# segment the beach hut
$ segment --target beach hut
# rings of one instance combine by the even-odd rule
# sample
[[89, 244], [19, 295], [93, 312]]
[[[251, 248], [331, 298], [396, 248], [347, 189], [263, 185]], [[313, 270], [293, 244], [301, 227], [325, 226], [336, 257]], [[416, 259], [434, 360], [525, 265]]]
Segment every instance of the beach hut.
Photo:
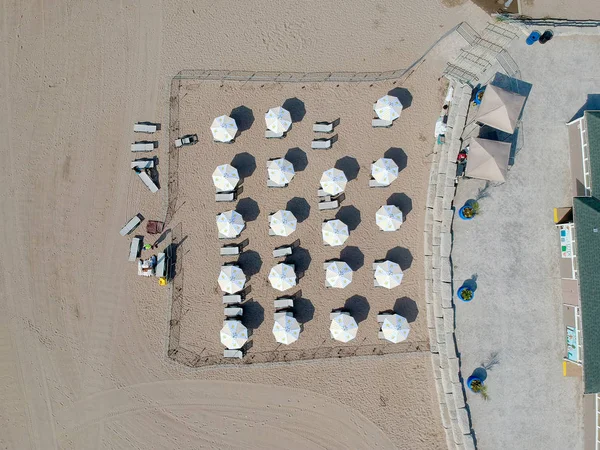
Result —
[[481, 123], [510, 134], [514, 133], [515, 129], [526, 99], [524, 96], [511, 92], [490, 84], [486, 88], [475, 118], [477, 122]]
[[246, 281], [246, 277], [244, 273], [241, 268], [235, 265], [226, 265], [221, 267], [220, 273], [218, 279], [218, 283], [222, 291], [230, 294], [234, 294], [242, 290], [243, 290]]
[[351, 315], [347, 314], [339, 314], [334, 317], [331, 323], [330, 328], [331, 337], [336, 340], [346, 343], [352, 340], [356, 337], [358, 329], [358, 325], [355, 319]]
[[275, 337], [276, 342], [288, 345], [298, 340], [301, 329], [297, 320], [290, 314], [283, 314], [275, 319], [272, 332]]
[[390, 289], [394, 288], [400, 285], [402, 281], [403, 275], [401, 268], [398, 264], [388, 260], [381, 262], [374, 263], [374, 277], [378, 286]]
[[503, 142], [479, 138], [473, 138], [470, 143], [467, 158], [467, 165], [465, 171], [465, 175], [469, 177], [500, 182], [504, 182], [507, 173], [511, 147], [510, 143]]
[[388, 121], [392, 121], [400, 117], [402, 109], [402, 105], [398, 98], [394, 96], [389, 95], [385, 95], [376, 102], [374, 106], [374, 110], [377, 115], [380, 119]]
[[296, 229], [297, 225], [297, 220], [295, 216], [290, 211], [284, 210], [280, 210], [270, 216], [270, 228], [275, 235], [282, 236], [288, 236], [293, 233]]
[[341, 193], [345, 190], [346, 185], [348, 181], [346, 175], [342, 170], [332, 168], [325, 171], [322, 175], [320, 180], [320, 184], [322, 188], [327, 194], [332, 195], [337, 195]]
[[383, 333], [383, 337], [387, 340], [393, 343], [398, 343], [406, 340], [408, 336], [410, 331], [410, 327], [407, 320], [403, 317], [397, 314], [391, 314], [385, 318], [382, 324], [381, 329]]
[[376, 223], [382, 231], [394, 231], [398, 230], [403, 222], [403, 217], [402, 213], [398, 207], [391, 205], [385, 205], [376, 211]]
[[233, 191], [238, 184], [240, 179], [239, 175], [238, 170], [229, 164], [225, 164], [223, 165], [219, 165], [215, 170], [212, 175], [214, 185], [218, 191], [222, 192], [226, 192]]
[[288, 131], [292, 123], [291, 115], [287, 110], [281, 107], [278, 107], [269, 109], [265, 116], [266, 127], [275, 133], [284, 133]]
[[229, 210], [231, 211], [224, 212], [217, 215], [216, 221], [219, 234], [226, 238], [232, 238], [237, 237], [241, 233], [245, 226], [245, 222], [240, 214], [233, 210]]
[[234, 140], [237, 133], [238, 129], [237, 125], [234, 119], [226, 115], [222, 115], [214, 119], [210, 128], [213, 136], [213, 139], [218, 142], [222, 142], [226, 143]]
[[326, 264], [326, 272], [325, 276], [326, 280], [326, 286], [334, 288], [344, 288], [348, 286], [352, 281], [353, 272], [349, 265], [345, 262], [341, 261], [333, 261]]
[[268, 176], [271, 181], [279, 185], [286, 185], [290, 183], [295, 174], [294, 168], [291, 162], [283, 158], [280, 158], [269, 161], [268, 166]]
[[345, 223], [338, 219], [334, 219], [323, 222], [322, 227], [322, 235], [324, 243], [325, 243], [331, 246], [340, 246], [344, 244], [349, 237], [349, 232], [348, 227]]
[[269, 274], [268, 279], [270, 283], [273, 288], [280, 291], [284, 291], [291, 288], [297, 284], [297, 279], [294, 266], [289, 264], [280, 263], [275, 266], [271, 269]]
[[248, 339], [248, 329], [238, 320], [224, 320], [222, 328], [220, 332], [220, 338], [223, 345], [229, 349], [241, 349]]
[[398, 176], [399, 169], [396, 163], [392, 159], [388, 158], [380, 158], [371, 165], [371, 175], [379, 184], [387, 186], [391, 184]]

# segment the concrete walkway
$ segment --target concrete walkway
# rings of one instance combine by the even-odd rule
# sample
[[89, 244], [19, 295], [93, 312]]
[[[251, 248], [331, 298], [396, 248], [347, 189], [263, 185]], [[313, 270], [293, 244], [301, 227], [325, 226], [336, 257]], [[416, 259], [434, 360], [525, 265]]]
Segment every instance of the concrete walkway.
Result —
[[[490, 398], [487, 402], [468, 391], [467, 400], [478, 449], [583, 449], [582, 408], [582, 387], [580, 379], [562, 377], [562, 360], [565, 340], [558, 266], [558, 236], [553, 224], [552, 207], [570, 204], [568, 145], [565, 125], [585, 103], [588, 94], [600, 94], [600, 37], [557, 37], [545, 45], [525, 46], [523, 38], [513, 44], [509, 52], [520, 67], [523, 80], [534, 84], [522, 118], [524, 143], [504, 184], [490, 189], [490, 196], [480, 201], [481, 214], [471, 221], [463, 221], [456, 217], [453, 226], [454, 239], [452, 254], [454, 288], [477, 273], [477, 289], [472, 303], [456, 301], [456, 335], [462, 375], [465, 379], [478, 367], [491, 364], [486, 382]], [[461, 180], [453, 203], [457, 210], [485, 184], [476, 180]]]

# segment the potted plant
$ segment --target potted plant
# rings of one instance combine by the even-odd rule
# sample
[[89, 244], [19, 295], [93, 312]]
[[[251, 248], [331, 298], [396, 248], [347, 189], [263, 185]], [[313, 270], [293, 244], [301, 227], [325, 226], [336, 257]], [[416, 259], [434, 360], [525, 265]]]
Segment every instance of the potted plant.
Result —
[[472, 220], [479, 212], [479, 205], [477, 201], [472, 202], [467, 202], [464, 206], [459, 209], [459, 217], [464, 220]]
[[467, 385], [472, 392], [476, 393], [481, 394], [484, 400], [488, 400], [489, 396], [487, 392], [487, 387], [484, 383], [479, 377], [472, 375], [467, 379]]
[[473, 299], [474, 295], [474, 291], [470, 287], [463, 285], [458, 289], [457, 294], [458, 298], [465, 302], [469, 302]]

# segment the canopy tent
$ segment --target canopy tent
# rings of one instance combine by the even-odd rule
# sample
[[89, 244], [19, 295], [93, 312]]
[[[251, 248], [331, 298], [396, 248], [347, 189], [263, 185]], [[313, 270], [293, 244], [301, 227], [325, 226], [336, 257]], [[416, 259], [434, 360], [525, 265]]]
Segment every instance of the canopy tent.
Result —
[[270, 272], [268, 278], [273, 288], [280, 291], [284, 291], [291, 288], [296, 285], [297, 281], [295, 270], [294, 266], [288, 264], [280, 263], [273, 267]]
[[510, 143], [496, 141], [480, 138], [473, 138], [469, 146], [465, 175], [469, 177], [493, 181], [503, 182], [507, 173], [511, 147]]
[[283, 315], [275, 319], [272, 332], [275, 337], [276, 341], [283, 344], [288, 345], [298, 340], [299, 336], [301, 330], [298, 322], [293, 316], [289, 315]]
[[331, 261], [326, 267], [326, 273], [325, 277], [327, 286], [335, 288], [344, 288], [348, 286], [352, 281], [353, 271], [346, 262], [340, 261]]
[[374, 110], [377, 115], [380, 119], [385, 120], [392, 121], [400, 117], [401, 112], [403, 107], [401, 103], [397, 97], [389, 95], [385, 95], [385, 96], [379, 99], [374, 106]]
[[269, 109], [265, 116], [265, 120], [267, 128], [272, 131], [276, 133], [283, 133], [289, 130], [292, 123], [291, 115], [287, 110], [281, 107], [278, 107]]
[[330, 327], [330, 332], [333, 339], [346, 343], [355, 338], [357, 334], [358, 326], [356, 321], [351, 315], [347, 314], [338, 314], [332, 321]]
[[340, 246], [345, 243], [349, 236], [349, 232], [348, 227], [345, 223], [338, 219], [334, 219], [326, 221], [322, 225], [322, 233], [323, 241], [327, 244], [331, 246]]
[[485, 89], [482, 100], [475, 118], [476, 121], [510, 134], [514, 133], [516, 126], [526, 99], [524, 96], [511, 92], [490, 84]]
[[371, 165], [371, 172], [372, 176], [378, 183], [386, 185], [390, 185], [398, 176], [399, 169], [396, 163], [392, 159], [388, 158], [380, 158]]
[[241, 349], [248, 339], [248, 329], [238, 320], [224, 320], [222, 328], [220, 332], [220, 338], [223, 345], [229, 349]]
[[229, 164], [225, 164], [217, 167], [212, 175], [213, 182], [216, 188], [220, 191], [228, 192], [229, 191], [233, 191], [239, 182], [240, 178], [239, 175], [238, 170]]
[[235, 137], [238, 130], [237, 124], [234, 119], [226, 115], [222, 115], [214, 119], [210, 128], [213, 136], [214, 140], [220, 142], [231, 142]]
[[297, 220], [295, 216], [289, 211], [285, 210], [279, 210], [270, 217], [270, 228], [276, 235], [281, 236], [288, 236], [293, 233], [296, 229], [297, 225]]
[[403, 277], [403, 272], [398, 264], [388, 260], [378, 263], [376, 263], [375, 268], [374, 276], [376, 280], [379, 285], [386, 288], [391, 289], [400, 285]]
[[320, 184], [322, 188], [327, 194], [331, 195], [335, 195], [339, 194], [344, 191], [348, 180], [343, 171], [338, 169], [333, 168], [325, 171], [322, 175], [320, 180]]
[[273, 160], [269, 161], [268, 166], [268, 176], [271, 181], [280, 185], [285, 185], [290, 183], [295, 174], [294, 168], [291, 162], [283, 158]]
[[235, 265], [228, 265], [226, 266], [222, 266], [218, 279], [218, 283], [222, 291], [227, 292], [225, 293], [233, 294], [243, 290], [246, 281], [246, 277], [244, 273], [241, 268]]
[[410, 331], [410, 327], [406, 319], [398, 314], [394, 314], [386, 317], [383, 323], [381, 328], [385, 339], [393, 343], [398, 343], [406, 340], [408, 336]]
[[241, 215], [234, 210], [231, 210], [226, 212], [221, 213], [217, 216], [216, 221], [219, 233], [228, 238], [232, 238], [236, 237], [241, 233], [245, 226], [245, 223]]
[[403, 222], [403, 218], [402, 213], [400, 209], [393, 205], [383, 205], [376, 213], [376, 223], [382, 231], [394, 231], [398, 230]]

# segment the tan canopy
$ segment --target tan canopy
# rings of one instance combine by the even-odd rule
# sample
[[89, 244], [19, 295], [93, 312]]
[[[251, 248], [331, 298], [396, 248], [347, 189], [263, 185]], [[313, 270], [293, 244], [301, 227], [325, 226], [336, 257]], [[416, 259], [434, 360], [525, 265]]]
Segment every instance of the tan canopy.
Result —
[[493, 85], [487, 85], [475, 120], [486, 125], [511, 134], [514, 133], [515, 128], [526, 98], [520, 95], [503, 89]]
[[473, 138], [469, 146], [466, 169], [465, 173], [468, 177], [501, 182], [505, 181], [505, 176], [507, 172], [511, 146], [509, 143], [478, 138]]

